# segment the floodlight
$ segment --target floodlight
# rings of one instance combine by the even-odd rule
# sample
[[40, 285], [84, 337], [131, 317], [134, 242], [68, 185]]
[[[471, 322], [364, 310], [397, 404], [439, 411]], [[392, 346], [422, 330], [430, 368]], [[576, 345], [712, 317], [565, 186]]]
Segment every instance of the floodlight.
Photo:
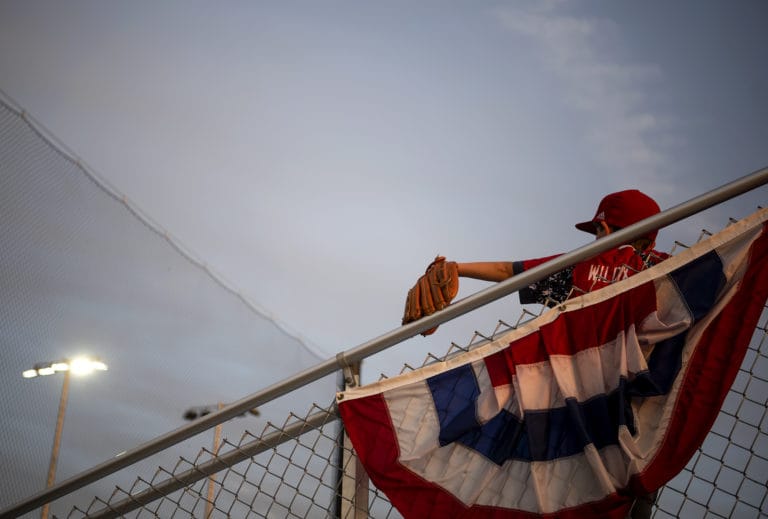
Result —
[[78, 357], [70, 361], [69, 366], [73, 374], [78, 375], [83, 375], [90, 374], [94, 369], [93, 361], [89, 358], [85, 357]]

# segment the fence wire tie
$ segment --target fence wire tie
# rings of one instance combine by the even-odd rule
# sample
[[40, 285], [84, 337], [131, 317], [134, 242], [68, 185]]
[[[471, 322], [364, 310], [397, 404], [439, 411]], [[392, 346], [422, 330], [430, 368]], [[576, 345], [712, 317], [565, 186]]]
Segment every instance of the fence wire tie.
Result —
[[707, 238], [712, 236], [714, 234], [706, 229], [702, 229], [697, 241], [697, 243], [698, 243]]
[[474, 340], [478, 337], [482, 339], [483, 340], [478, 342], [487, 341], [489, 342], [493, 340], [491, 338], [476, 330], [475, 329], [474, 334], [472, 340], [470, 343], [470, 346]]
[[[523, 308], [520, 316], [517, 321], [513, 327], [514, 329], [518, 328], [523, 322], [527, 322], [527, 320], [532, 319], [536, 317], [536, 314], [532, 312], [526, 308]], [[523, 320], [525, 319], [526, 321]]]
[[469, 348], [466, 348], [454, 342], [452, 342], [447, 354], [446, 357], [451, 354], [456, 354], [458, 350], [458, 352], [465, 352], [469, 351]]
[[675, 255], [677, 252], [679, 248], [685, 249], [689, 249], [691, 247], [690, 246], [684, 243], [677, 240], [675, 240], [670, 255]]
[[439, 357], [430, 352], [429, 351], [427, 355], [421, 366], [425, 366], [431, 363], [436, 362], [434, 363], [440, 362], [443, 360]]
[[479, 331], [475, 330], [473, 334], [466, 347], [467, 350], [471, 350], [478, 345], [483, 343], [489, 340], [486, 336], [480, 333]]
[[507, 327], [505, 328], [507, 329], [503, 331], [508, 331], [514, 329], [515, 327], [500, 319], [499, 319], [496, 327], [494, 330], [493, 334], [494, 338], [495, 336], [502, 327]]

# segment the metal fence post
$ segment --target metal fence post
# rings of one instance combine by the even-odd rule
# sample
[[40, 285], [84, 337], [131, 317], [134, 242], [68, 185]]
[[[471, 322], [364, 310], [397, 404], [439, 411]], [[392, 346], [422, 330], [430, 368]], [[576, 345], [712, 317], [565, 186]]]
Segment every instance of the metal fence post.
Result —
[[[340, 492], [341, 496], [339, 514], [342, 519], [368, 519], [368, 498], [369, 478], [353, 448], [351, 441], [342, 425], [341, 487]], [[343, 371], [343, 389], [360, 385], [360, 377], [361, 361], [350, 364], [345, 363]]]

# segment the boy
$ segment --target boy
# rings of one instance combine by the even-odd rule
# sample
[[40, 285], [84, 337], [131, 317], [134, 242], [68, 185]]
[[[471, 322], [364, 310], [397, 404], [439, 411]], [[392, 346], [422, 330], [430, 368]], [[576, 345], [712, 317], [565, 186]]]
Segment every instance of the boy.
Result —
[[[658, 231], [654, 230], [646, 235], [607, 251], [554, 274], [521, 290], [519, 294], [521, 304], [537, 303], [553, 306], [565, 300], [603, 287], [626, 278], [665, 259], [669, 256], [653, 249]], [[593, 234], [599, 239], [660, 212], [658, 204], [649, 196], [637, 190], [627, 190], [609, 194], [602, 199], [593, 218], [575, 225], [577, 229]], [[456, 263], [457, 276], [496, 282], [500, 282], [554, 258], [555, 256], [512, 262], [504, 261]], [[631, 519], [646, 519], [650, 517], [656, 496], [655, 492], [636, 499], [630, 512]], [[413, 306], [412, 298], [419, 298], [411, 290], [406, 303], [406, 316], [403, 322], [407, 323], [420, 317], [409, 314], [409, 308]], [[444, 262], [445, 258], [439, 257], [428, 269], [437, 262]], [[423, 334], [434, 333], [435, 327]], [[454, 283], [453, 291], [458, 289], [458, 284]], [[424, 311], [422, 316], [433, 312]]]
[[[624, 279], [667, 258], [667, 254], [653, 250], [657, 231], [653, 231], [631, 242], [605, 252], [555, 274], [520, 291], [520, 300], [522, 304], [537, 303], [551, 305]], [[594, 217], [590, 220], [576, 224], [577, 229], [594, 234], [598, 239], [660, 212], [658, 204], [649, 196], [637, 190], [627, 190], [609, 194], [601, 200]], [[514, 262], [505, 261], [457, 263], [459, 276], [489, 281], [501, 281], [552, 259], [558, 255], [541, 258]]]

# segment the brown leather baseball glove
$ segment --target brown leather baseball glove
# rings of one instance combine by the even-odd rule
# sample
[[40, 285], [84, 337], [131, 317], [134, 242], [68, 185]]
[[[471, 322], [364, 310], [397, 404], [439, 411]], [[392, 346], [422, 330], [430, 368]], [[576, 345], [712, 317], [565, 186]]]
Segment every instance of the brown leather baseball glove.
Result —
[[[413, 288], [409, 290], [406, 300], [402, 324], [410, 323], [444, 308], [456, 297], [459, 286], [458, 266], [456, 262], [447, 262], [443, 256], [437, 256], [433, 262], [428, 266], [424, 275], [419, 278]], [[433, 328], [422, 332], [423, 337], [434, 333], [438, 327]]]

